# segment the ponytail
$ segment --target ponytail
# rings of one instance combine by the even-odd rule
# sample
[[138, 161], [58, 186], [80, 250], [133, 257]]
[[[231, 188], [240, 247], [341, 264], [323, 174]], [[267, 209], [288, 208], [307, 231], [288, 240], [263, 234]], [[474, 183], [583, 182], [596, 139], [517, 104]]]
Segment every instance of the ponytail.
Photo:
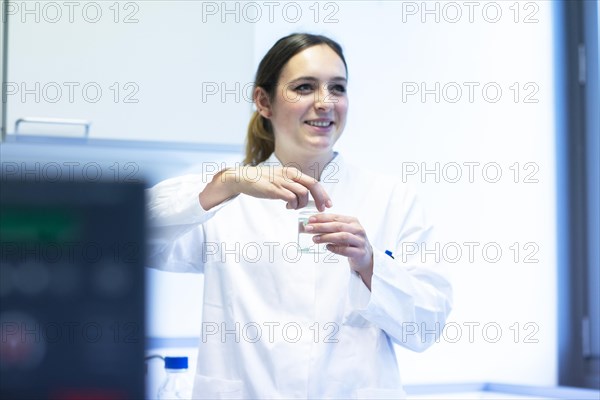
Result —
[[246, 149], [246, 155], [244, 161], [244, 165], [251, 165], [255, 166], [268, 159], [274, 151], [274, 136], [270, 121], [261, 116], [256, 110], [252, 116], [248, 126]]

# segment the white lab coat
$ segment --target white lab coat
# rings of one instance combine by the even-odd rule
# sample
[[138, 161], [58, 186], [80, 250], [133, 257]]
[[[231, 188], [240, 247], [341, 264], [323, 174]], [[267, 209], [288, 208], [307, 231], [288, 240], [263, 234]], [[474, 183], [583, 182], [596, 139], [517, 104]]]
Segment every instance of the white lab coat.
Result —
[[[401, 182], [351, 166], [338, 154], [325, 170], [321, 180], [334, 205], [328, 212], [357, 217], [365, 229], [374, 252], [374, 270], [371, 292], [349, 267], [347, 258], [331, 254], [300, 254], [297, 249], [298, 211], [285, 209], [285, 202], [241, 195], [208, 211], [201, 209], [197, 196], [206, 183], [207, 177], [189, 175], [164, 181], [149, 190], [149, 215], [151, 230], [150, 266], [164, 270], [204, 273], [203, 323], [194, 388], [194, 398], [400, 398], [404, 396], [392, 342], [417, 351], [423, 351], [435, 341], [451, 309], [451, 290], [447, 280], [432, 267], [422, 265], [419, 255], [402, 255], [402, 242], [423, 243], [430, 230], [414, 191]], [[273, 154], [266, 163], [277, 166], [278, 161]], [[390, 249], [394, 258], [384, 253]]]

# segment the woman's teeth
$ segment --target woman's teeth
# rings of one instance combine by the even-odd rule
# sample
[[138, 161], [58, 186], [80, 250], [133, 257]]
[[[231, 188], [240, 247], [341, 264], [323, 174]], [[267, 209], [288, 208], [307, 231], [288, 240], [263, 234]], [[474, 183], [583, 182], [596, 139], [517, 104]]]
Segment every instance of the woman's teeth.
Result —
[[331, 121], [307, 121], [308, 124], [312, 126], [321, 127], [326, 127], [330, 125], [331, 123]]

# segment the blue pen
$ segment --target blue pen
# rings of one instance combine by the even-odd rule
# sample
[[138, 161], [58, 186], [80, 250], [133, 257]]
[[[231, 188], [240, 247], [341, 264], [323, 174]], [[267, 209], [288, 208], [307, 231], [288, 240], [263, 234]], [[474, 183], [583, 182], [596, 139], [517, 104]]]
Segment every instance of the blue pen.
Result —
[[392, 254], [392, 251], [388, 250], [385, 250], [385, 254], [389, 256], [393, 259], [395, 259]]

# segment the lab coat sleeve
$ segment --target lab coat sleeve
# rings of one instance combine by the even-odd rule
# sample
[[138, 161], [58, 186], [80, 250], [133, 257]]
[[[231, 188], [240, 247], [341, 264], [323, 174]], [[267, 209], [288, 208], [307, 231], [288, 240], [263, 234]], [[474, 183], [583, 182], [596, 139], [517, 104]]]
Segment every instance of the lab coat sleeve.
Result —
[[[373, 258], [374, 268], [370, 292], [359, 275], [353, 272], [350, 277], [349, 292], [350, 303], [353, 310], [350, 314], [350, 319], [360, 316], [383, 330], [398, 344], [415, 351], [423, 351], [433, 344], [440, 335], [448, 315], [452, 307], [452, 290], [449, 282], [439, 265], [427, 265], [421, 261], [421, 252], [415, 250], [424, 246], [431, 230], [424, 217], [424, 213], [413, 190], [401, 189], [398, 186], [388, 208], [389, 222], [398, 221], [400, 227], [395, 245], [394, 258], [387, 255], [384, 249], [373, 249], [374, 253]], [[429, 254], [430, 259], [435, 258]]]
[[159, 269], [176, 272], [203, 272], [202, 251], [204, 240], [204, 230], [202, 224], [207, 221], [230, 200], [224, 202], [208, 211], [203, 209], [199, 201], [199, 194], [205, 187], [209, 178], [199, 175], [187, 175], [162, 181], [147, 191], [148, 239], [148, 250], [147, 266]]

